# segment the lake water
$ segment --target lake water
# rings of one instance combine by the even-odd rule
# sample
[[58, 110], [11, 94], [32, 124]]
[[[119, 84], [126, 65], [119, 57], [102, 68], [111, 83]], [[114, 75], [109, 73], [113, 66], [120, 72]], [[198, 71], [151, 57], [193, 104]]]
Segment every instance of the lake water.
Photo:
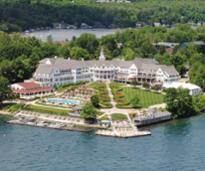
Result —
[[34, 36], [44, 41], [46, 41], [49, 35], [51, 35], [53, 39], [53, 40], [57, 41], [70, 40], [74, 37], [72, 36], [78, 37], [83, 33], [90, 33], [95, 34], [97, 38], [101, 38], [103, 36], [114, 33], [120, 30], [121, 29], [51, 29], [53, 30], [38, 31], [27, 34], [25, 35], [28, 36]]
[[4, 124], [0, 124], [0, 171], [195, 171], [204, 170], [205, 166], [205, 150], [204, 146], [205, 140], [205, 115], [200, 116], [185, 120], [175, 121], [150, 127], [152, 132], [152, 136], [138, 138], [124, 139], [112, 138], [96, 136], [92, 134], [75, 132], [63, 131], [48, 129], [37, 128], [25, 126], [19, 126]]

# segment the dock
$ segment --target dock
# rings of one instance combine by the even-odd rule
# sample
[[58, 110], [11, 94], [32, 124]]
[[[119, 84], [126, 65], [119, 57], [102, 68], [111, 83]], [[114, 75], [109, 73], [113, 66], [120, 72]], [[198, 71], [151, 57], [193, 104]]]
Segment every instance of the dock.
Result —
[[126, 121], [120, 121], [122, 122], [116, 121], [112, 121], [110, 118], [110, 128], [104, 129], [100, 129], [95, 132], [96, 134], [97, 135], [113, 137], [124, 138], [129, 138], [133, 137], [146, 136], [151, 135], [151, 132], [149, 131], [140, 131], [134, 124], [130, 118]]
[[96, 135], [106, 136], [111, 137], [126, 138], [136, 137], [145, 136], [151, 135], [151, 132], [149, 131], [139, 131], [127, 130], [125, 131], [119, 130], [115, 132], [111, 130], [97, 130], [96, 133]]
[[167, 112], [167, 111], [151, 110], [152, 111], [147, 111], [149, 112], [145, 115], [140, 115], [136, 116], [135, 120], [136, 126], [145, 126], [158, 123], [168, 121], [172, 119], [171, 117], [171, 113]]

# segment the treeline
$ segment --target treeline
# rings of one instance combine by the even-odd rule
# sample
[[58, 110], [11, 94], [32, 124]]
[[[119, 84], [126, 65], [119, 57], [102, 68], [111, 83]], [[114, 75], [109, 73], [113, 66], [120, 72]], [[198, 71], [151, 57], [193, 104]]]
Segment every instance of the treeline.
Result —
[[9, 34], [2, 32], [0, 32], [0, 76], [1, 76], [7, 79], [9, 83], [13, 83], [15, 82], [22, 81], [31, 77], [39, 61], [40, 60], [46, 57], [58, 55], [56, 56], [68, 56], [67, 51], [66, 45], [63, 46], [59, 44], [48, 42], [44, 43], [39, 40], [35, 38], [26, 38], [17, 33], [13, 34]]
[[[111, 59], [116, 57], [118, 58], [122, 58], [126, 60], [130, 60], [136, 57], [150, 58], [154, 58], [162, 64], [170, 65], [174, 65], [182, 77], [185, 76], [189, 76], [191, 81], [201, 87], [205, 90], [205, 45], [202, 43], [205, 42], [205, 27], [200, 27], [197, 29], [193, 29], [187, 25], [179, 25], [174, 29], [166, 29], [161, 27], [157, 28], [153, 27], [145, 27], [141, 29], [128, 29], [124, 31], [119, 32], [113, 35], [108, 35], [101, 38], [100, 43], [104, 48], [107, 56]], [[167, 42], [178, 43], [179, 45], [174, 48], [173, 52], [169, 53], [165, 47], [157, 47], [152, 44], [157, 42]]]
[[[0, 34], [0, 75], [7, 79], [9, 83], [17, 82], [32, 77], [32, 74], [36, 68], [39, 61], [44, 58], [58, 56], [66, 58], [70, 57], [77, 60], [85, 59], [86, 60], [97, 59], [101, 48], [103, 47], [107, 59], [119, 58], [127, 60], [131, 60], [137, 57], [150, 58], [154, 58], [162, 64], [174, 65], [178, 71], [183, 76], [188, 74], [192, 82], [205, 89], [205, 46], [203, 45], [194, 44], [194, 41], [205, 41], [205, 27], [201, 27], [197, 29], [192, 29], [187, 25], [179, 25], [174, 29], [170, 29], [150, 27], [146, 27], [139, 29], [129, 29], [120, 31], [115, 34], [105, 36], [99, 39], [94, 35], [85, 33], [78, 38], [73, 38], [73, 40], [69, 42], [56, 42], [52, 40], [52, 37], [48, 37], [47, 42], [43, 42], [35, 38], [31, 38], [23, 37], [19, 34], [9, 34], [2, 32]], [[175, 47], [172, 53], [167, 53], [166, 49], [162, 47], [158, 48], [153, 45], [153, 43], [161, 41], [179, 43], [180, 45]]]
[[[166, 29], [162, 27], [146, 27], [139, 29], [129, 29], [122, 31], [120, 31], [114, 34], [105, 36], [98, 40], [94, 35], [88, 34], [84, 34], [68, 43], [69, 47], [69, 53], [71, 57], [78, 60], [82, 58], [87, 59], [93, 59], [98, 57], [100, 49], [103, 46], [107, 59], [120, 58], [127, 60], [131, 60], [137, 57], [150, 58], [154, 58], [162, 64], [170, 65], [174, 65], [182, 77], [189, 75], [191, 82], [196, 84], [205, 89], [205, 46], [202, 42], [205, 42], [205, 27], [200, 27], [197, 29], [193, 29], [188, 25], [179, 25], [173, 29]], [[152, 44], [157, 42], [167, 42], [178, 43], [179, 45], [174, 48], [172, 53], [168, 53], [165, 47], [157, 47]], [[203, 44], [197, 44], [198, 41]]]
[[127, 18], [128, 14], [127, 10], [119, 10], [114, 8], [112, 9], [108, 9], [87, 4], [86, 5], [80, 4], [71, 4], [73, 3], [63, 5], [57, 4], [49, 4], [40, 1], [32, 2], [32, 0], [23, 0], [7, 2], [0, 0], [0, 30], [8, 32], [26, 30], [26, 29], [46, 27], [52, 27], [52, 23], [62, 22], [80, 27], [81, 23], [85, 23], [89, 25], [94, 27], [100, 24], [104, 26], [104, 27], [108, 27], [112, 25], [119, 27], [125, 27], [134, 26], [134, 22]]
[[172, 113], [172, 117], [175, 118], [183, 118], [199, 114], [205, 111], [205, 96], [202, 94], [193, 96], [189, 95], [189, 91], [188, 90], [180, 89], [176, 89], [172, 88], [167, 90], [166, 89], [165, 102], [167, 105], [167, 110]]
[[97, 3], [93, 0], [56, 0], [0, 0], [0, 30], [8, 32], [19, 31], [32, 28], [52, 26], [52, 23], [59, 22], [64, 22], [68, 24], [76, 25], [78, 28], [83, 22], [94, 27], [102, 26], [107, 27], [134, 27], [136, 23], [148, 24], [152, 24], [155, 22], [159, 22], [162, 24], [166, 24], [194, 22], [196, 23], [205, 21], [205, 1], [201, 0], [133, 0], [132, 3], [125, 4], [121, 3]]

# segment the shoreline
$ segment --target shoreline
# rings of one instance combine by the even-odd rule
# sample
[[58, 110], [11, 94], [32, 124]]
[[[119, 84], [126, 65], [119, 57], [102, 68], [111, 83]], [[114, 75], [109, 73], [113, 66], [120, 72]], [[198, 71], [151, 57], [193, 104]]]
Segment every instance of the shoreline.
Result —
[[84, 132], [95, 132], [95, 136], [96, 135], [111, 137], [126, 138], [144, 136], [151, 135], [151, 131], [142, 131], [137, 129], [137, 127], [134, 129], [125, 124], [124, 126], [117, 127], [113, 125], [109, 126], [105, 125], [101, 125], [100, 123], [92, 125], [90, 124], [85, 123], [83, 119], [74, 117], [64, 116], [51, 115], [45, 114], [26, 111], [22, 111], [12, 114], [7, 113], [3, 113], [3, 115], [9, 115], [13, 117], [6, 120], [5, 121], [6, 123], [11, 124], [22, 125], [36, 127], [43, 128], [47, 128], [59, 130], [73, 131]]
[[91, 132], [91, 130], [88, 130], [77, 128], [78, 127], [74, 128], [70, 129], [72, 128], [60, 128], [49, 126], [44, 126], [28, 124], [21, 122], [16, 122], [13, 120], [9, 121], [7, 121], [6, 124], [17, 125], [26, 126], [40, 128], [50, 129], [61, 130], [70, 131], [85, 132]]
[[6, 124], [17, 125], [23, 126], [27, 126], [37, 128], [52, 129], [62, 131], [70, 131], [75, 132], [90, 133], [94, 132], [95, 134], [96, 135], [106, 137], [120, 138], [121, 139], [133, 138], [147, 136], [151, 136], [151, 133], [148, 131], [138, 131], [138, 132], [126, 135], [118, 135], [112, 134], [111, 135], [111, 131], [105, 130], [109, 132], [110, 132], [110, 134], [104, 134], [96, 133], [100, 130], [88, 129], [89, 130], [84, 129], [87, 127], [82, 128], [78, 127], [74, 127], [70, 128], [62, 127], [44, 126], [43, 126], [27, 123], [20, 122], [13, 120], [9, 120], [11, 121], [7, 121]]
[[47, 41], [47, 37], [50, 36], [52, 36], [52, 39], [57, 42], [61, 42], [66, 40], [71, 41], [73, 37], [80, 37], [81, 34], [86, 33], [94, 34], [97, 38], [102, 38], [100, 37], [108, 35], [113, 34], [119, 31], [123, 31], [125, 29], [121, 29], [117, 28], [115, 29], [109, 28], [111, 29], [104, 29], [98, 28], [96, 29], [58, 29], [42, 30], [38, 30], [27, 32], [21, 32], [21, 35], [25, 37], [35, 37], [43, 41]]

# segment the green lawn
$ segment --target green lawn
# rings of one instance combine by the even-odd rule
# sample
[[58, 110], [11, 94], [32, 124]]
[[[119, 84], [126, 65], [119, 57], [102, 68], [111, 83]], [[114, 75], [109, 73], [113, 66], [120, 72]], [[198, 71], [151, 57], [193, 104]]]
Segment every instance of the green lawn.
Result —
[[112, 114], [112, 120], [114, 121], [118, 121], [127, 120], [128, 119], [127, 116], [124, 115], [120, 113], [116, 113]]
[[114, 96], [114, 98], [117, 103], [117, 107], [122, 108], [132, 108], [132, 106], [130, 103], [130, 102], [133, 98], [137, 96], [139, 99], [139, 103], [142, 108], [146, 108], [153, 105], [163, 103], [164, 95], [161, 94], [156, 92], [150, 92], [152, 91], [136, 88], [128, 87], [124, 87], [124, 85], [119, 83], [112, 82], [111, 85], [112, 92]]
[[90, 86], [94, 89], [96, 90], [96, 95], [98, 95], [100, 99], [100, 106], [103, 108], [111, 108], [112, 106], [110, 102], [110, 100], [106, 86], [106, 85], [105, 83], [97, 82], [92, 82]]
[[17, 111], [23, 108], [24, 104], [5, 104], [2, 108], [2, 110], [4, 110], [12, 113]]
[[105, 115], [99, 119], [98, 117], [98, 120], [109, 120], [108, 116], [106, 115]]
[[33, 105], [28, 105], [26, 106], [22, 109], [35, 112], [44, 113], [52, 114], [57, 115], [68, 116], [69, 111], [68, 109], [64, 109], [54, 108], [54, 107], [52, 108], [47, 106]]
[[125, 99], [128, 101], [130, 101], [134, 96], [135, 98], [135, 94], [139, 99], [140, 101], [140, 105], [144, 108], [146, 108], [153, 105], [163, 103], [164, 97], [164, 95], [146, 90], [135, 88], [124, 88], [123, 91], [125, 95]]

